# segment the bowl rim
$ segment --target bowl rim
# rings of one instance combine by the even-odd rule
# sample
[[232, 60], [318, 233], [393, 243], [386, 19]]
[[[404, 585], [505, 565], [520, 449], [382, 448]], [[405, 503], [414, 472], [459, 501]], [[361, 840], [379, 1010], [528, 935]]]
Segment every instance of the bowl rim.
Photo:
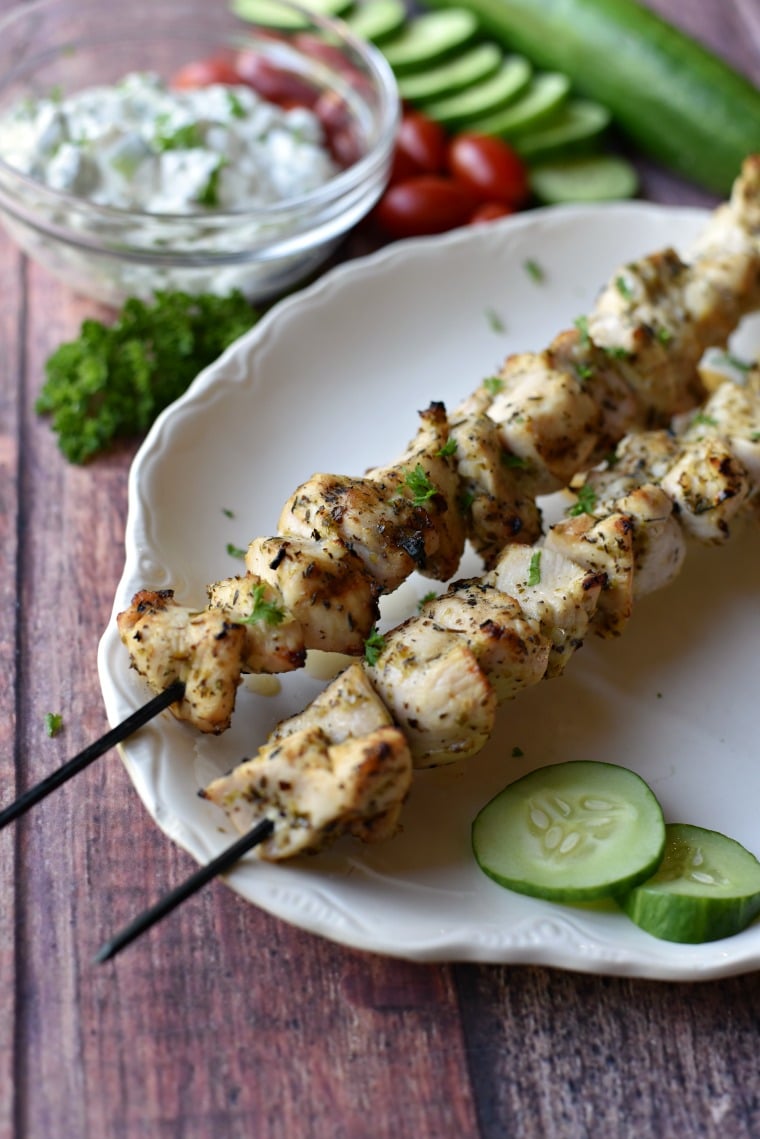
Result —
[[[301, 17], [313, 26], [336, 36], [359, 56], [370, 72], [378, 97], [378, 134], [373, 146], [357, 161], [341, 170], [322, 185], [312, 190], [263, 206], [160, 213], [95, 203], [84, 197], [55, 189], [10, 165], [0, 156], [0, 173], [5, 181], [33, 193], [39, 202], [54, 208], [66, 208], [70, 211], [102, 222], [123, 225], [133, 222], [151, 222], [167, 226], [201, 224], [213, 229], [223, 229], [231, 223], [251, 222], [274, 223], [294, 212], [300, 218], [311, 210], [318, 212], [321, 206], [339, 201], [342, 197], [366, 183], [371, 183], [378, 170], [390, 159], [401, 114], [401, 102], [393, 71], [384, 56], [372, 43], [355, 36], [343, 21], [310, 10], [294, 0], [272, 0], [277, 4]], [[23, 18], [32, 17], [42, 9], [55, 9], [62, 0], [31, 0], [17, 5], [0, 19], [0, 37], [9, 26]], [[26, 221], [41, 227], [36, 211], [22, 211]], [[10, 77], [4, 76], [0, 78], [0, 97]], [[241, 31], [259, 26], [242, 20]], [[0, 204], [4, 205], [5, 188], [0, 181]], [[85, 0], [85, 6], [96, 6], [98, 0]], [[37, 56], [26, 57], [25, 63], [33, 62]]]

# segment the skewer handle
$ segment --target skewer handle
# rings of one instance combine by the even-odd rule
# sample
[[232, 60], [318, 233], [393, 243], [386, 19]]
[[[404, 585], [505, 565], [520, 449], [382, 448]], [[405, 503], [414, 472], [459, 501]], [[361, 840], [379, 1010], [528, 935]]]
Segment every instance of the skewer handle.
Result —
[[167, 894], [152, 907], [142, 913], [121, 931], [101, 946], [94, 958], [95, 964], [109, 960], [210, 881], [232, 867], [248, 851], [268, 838], [274, 830], [274, 823], [269, 819], [264, 819], [214, 859], [194, 873], [183, 883]]
[[45, 778], [27, 790], [12, 803], [0, 812], [0, 830], [88, 766], [107, 751], [121, 742], [171, 704], [182, 699], [185, 687], [183, 681], [176, 681], [155, 697]]

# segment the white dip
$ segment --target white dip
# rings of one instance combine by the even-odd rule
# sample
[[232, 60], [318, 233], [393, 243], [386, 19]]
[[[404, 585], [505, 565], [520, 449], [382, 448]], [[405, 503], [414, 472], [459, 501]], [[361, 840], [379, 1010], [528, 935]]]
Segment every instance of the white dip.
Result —
[[172, 91], [156, 75], [131, 73], [115, 86], [92, 87], [61, 99], [53, 97], [19, 102], [0, 122], [0, 156], [9, 165], [51, 187], [102, 205], [160, 214], [197, 212], [199, 206], [219, 210], [271, 205], [320, 187], [339, 171], [325, 147], [323, 129], [317, 117], [306, 108], [283, 110], [264, 100], [248, 87], [215, 85], [190, 90]]

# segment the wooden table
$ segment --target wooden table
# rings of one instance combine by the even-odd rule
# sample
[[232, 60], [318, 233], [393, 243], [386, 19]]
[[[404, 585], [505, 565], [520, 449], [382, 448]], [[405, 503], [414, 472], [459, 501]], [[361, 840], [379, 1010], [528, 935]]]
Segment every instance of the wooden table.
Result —
[[[0, 837], [0, 1139], [409, 1139], [612, 1136], [760, 1136], [760, 975], [695, 985], [578, 975], [544, 968], [414, 964], [351, 951], [290, 927], [242, 901], [217, 882], [106, 967], [90, 961], [101, 941], [194, 867], [158, 830], [140, 804], [116, 755], [112, 753]], [[4, 802], [105, 730], [94, 656], [122, 567], [127, 471], [135, 448], [126, 446], [86, 468], [71, 467], [60, 456], [49, 428], [32, 409], [46, 358], [58, 343], [75, 336], [83, 317], [105, 315], [23, 258], [3, 234], [0, 238], [0, 585], [0, 737]], [[653, 0], [654, 6], [700, 36], [760, 83], [760, 6], [756, 0]], [[713, 199], [660, 171], [642, 165], [644, 194], [655, 201], [710, 205]], [[43, 717], [60, 710], [66, 729], [48, 739]]]

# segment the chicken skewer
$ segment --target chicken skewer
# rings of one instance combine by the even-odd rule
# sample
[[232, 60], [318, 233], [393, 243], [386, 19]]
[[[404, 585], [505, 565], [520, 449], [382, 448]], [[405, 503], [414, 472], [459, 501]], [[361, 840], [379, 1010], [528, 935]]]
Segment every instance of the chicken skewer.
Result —
[[595, 463], [627, 432], [660, 424], [698, 404], [705, 394], [696, 365], [708, 345], [724, 345], [743, 315], [760, 307], [760, 157], [747, 160], [729, 201], [713, 215], [688, 265], [671, 249], [622, 267], [602, 291], [590, 316], [556, 338], [545, 352], [509, 356], [499, 375], [486, 381], [448, 417], [441, 403], [425, 410], [417, 437], [393, 466], [371, 470], [362, 479], [316, 474], [293, 494], [280, 515], [278, 536], [253, 540], [246, 555], [247, 574], [210, 585], [208, 607], [201, 612], [178, 604], [171, 591], [140, 591], [117, 621], [132, 664], [156, 692], [177, 679], [185, 683], [184, 697], [171, 711], [203, 732], [221, 732], [230, 724], [238, 683], [245, 672], [282, 672], [303, 666], [308, 648], [360, 655], [378, 619], [378, 596], [396, 588], [414, 569], [444, 582], [454, 575], [468, 537], [488, 568], [508, 543], [535, 543], [542, 530], [536, 497], [561, 488], [578, 472]]
[[[731, 384], [718, 389], [676, 437], [657, 430], [627, 437], [618, 449], [617, 460], [589, 473], [576, 487], [577, 501], [586, 503], [586, 511], [560, 521], [534, 546], [508, 546], [494, 568], [479, 578], [458, 582], [385, 637], [385, 645], [374, 664], [352, 664], [305, 710], [280, 724], [256, 755], [206, 787], [203, 796], [223, 808], [236, 827], [244, 831], [263, 817], [274, 822], [274, 834], [257, 849], [261, 859], [277, 860], [320, 849], [344, 833], [373, 841], [393, 834], [411, 786], [413, 769], [464, 759], [477, 753], [492, 733], [497, 705], [542, 678], [560, 674], [590, 629], [608, 637], [620, 633], [631, 612], [634, 599], [673, 581], [683, 561], [687, 537], [714, 544], [727, 541], [734, 522], [760, 494], [760, 364], [740, 389]], [[369, 769], [365, 761], [371, 749], [374, 762]]]

